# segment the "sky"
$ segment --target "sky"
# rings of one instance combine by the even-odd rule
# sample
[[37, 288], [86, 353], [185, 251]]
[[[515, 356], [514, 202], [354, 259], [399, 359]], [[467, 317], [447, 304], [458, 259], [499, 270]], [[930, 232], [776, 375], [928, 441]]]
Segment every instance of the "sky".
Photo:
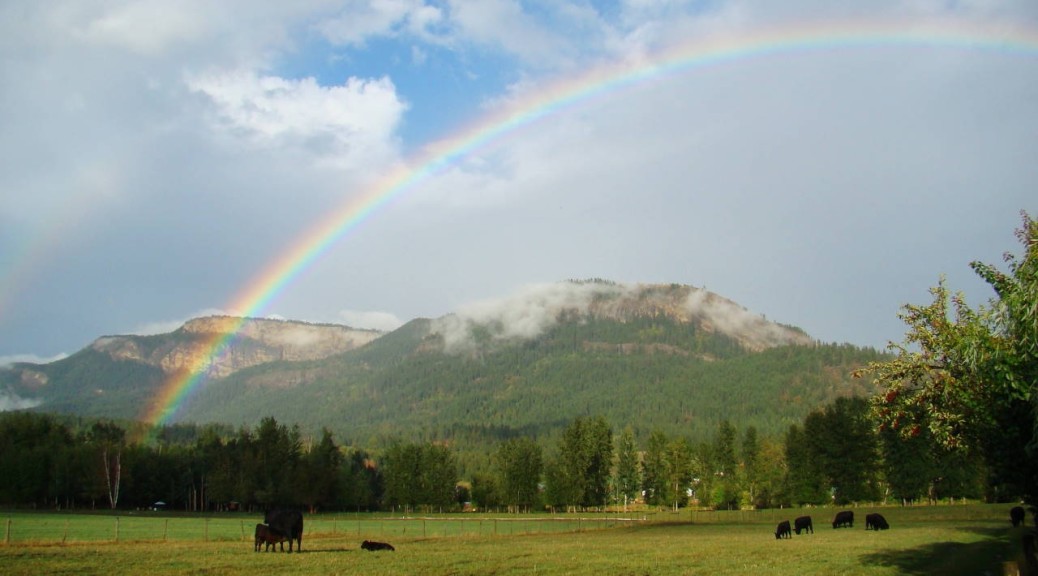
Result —
[[[905, 335], [898, 312], [905, 303], [923, 304], [940, 278], [978, 304], [993, 295], [968, 267], [970, 260], [1001, 264], [1003, 252], [1020, 252], [1013, 234], [1023, 210], [1038, 212], [1038, 4], [1031, 0], [784, 1], [586, 0], [223, 0], [43, 0], [0, 3], [0, 362], [51, 360], [79, 350], [101, 335], [159, 333], [200, 315], [240, 313], [389, 330], [415, 317], [436, 318], [467, 306], [567, 279], [602, 278], [622, 283], [676, 283], [704, 287], [772, 320], [800, 327], [817, 340], [880, 347]], [[372, 209], [330, 235], [261, 299], [248, 297], [330, 217], [362, 204]], [[406, 185], [387, 185], [389, 176], [403, 174]]]

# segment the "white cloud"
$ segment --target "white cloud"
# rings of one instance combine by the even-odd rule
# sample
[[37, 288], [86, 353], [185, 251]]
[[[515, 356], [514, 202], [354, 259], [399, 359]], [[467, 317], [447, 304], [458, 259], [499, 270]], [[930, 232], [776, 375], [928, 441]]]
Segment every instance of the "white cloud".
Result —
[[420, 66], [424, 64], [428, 58], [428, 52], [419, 46], [412, 46], [411, 53], [411, 60], [413, 64]]
[[404, 322], [397, 316], [389, 312], [371, 311], [341, 310], [339, 313], [340, 320], [346, 325], [353, 328], [364, 329], [370, 329], [388, 332], [400, 327]]
[[752, 349], [763, 348], [791, 343], [804, 344], [811, 343], [807, 336], [801, 340], [792, 336], [788, 330], [774, 323], [768, 322], [762, 315], [753, 313], [731, 301], [724, 298], [720, 298], [705, 290], [691, 290], [686, 303], [688, 312], [701, 318], [714, 329], [720, 332], [740, 339], [743, 344]]
[[96, 6], [93, 14], [82, 14], [69, 25], [77, 25], [78, 36], [85, 41], [115, 45], [147, 55], [156, 55], [175, 43], [195, 41], [204, 36], [212, 21], [197, 4], [190, 2], [171, 3], [166, 0], [143, 0], [131, 3], [111, 5], [107, 7]]
[[627, 291], [628, 287], [612, 284], [559, 282], [561, 283], [527, 285], [508, 297], [480, 301], [463, 306], [454, 313], [437, 319], [433, 322], [432, 331], [440, 334], [444, 340], [445, 350], [450, 353], [467, 352], [475, 345], [472, 332], [474, 327], [482, 327], [495, 339], [503, 340], [535, 338], [557, 323], [562, 312], [572, 309], [582, 315], [596, 296], [621, 294]]
[[343, 85], [326, 87], [318, 84], [314, 78], [295, 80], [272, 76], [261, 76], [251, 71], [234, 71], [191, 76], [186, 80], [192, 91], [205, 94], [218, 109], [219, 126], [261, 145], [293, 145], [311, 149], [320, 156], [352, 167], [369, 166], [386, 162], [394, 156], [394, 133], [406, 106], [397, 96], [392, 82], [387, 78], [368, 80], [351, 77]]
[[444, 15], [440, 9], [421, 0], [382, 0], [364, 1], [350, 0], [340, 7], [336, 15], [321, 22], [316, 27], [331, 43], [341, 45], [364, 45], [371, 37], [394, 36], [402, 32], [429, 40], [435, 38], [434, 28], [441, 24]]
[[519, 57], [528, 65], [540, 68], [551, 68], [572, 56], [571, 47], [564, 37], [556, 34], [544, 23], [525, 11], [521, 3], [515, 0], [451, 0], [450, 14], [460, 39], [484, 46], [492, 46], [505, 52]]
[[433, 320], [432, 331], [443, 336], [445, 350], [450, 353], [471, 353], [476, 347], [475, 332], [482, 332], [494, 340], [530, 340], [540, 336], [564, 319], [581, 319], [591, 315], [624, 320], [635, 314], [663, 309], [676, 321], [701, 323], [706, 330], [716, 331], [737, 339], [751, 350], [786, 344], [811, 344], [810, 338], [792, 332], [767, 320], [732, 301], [703, 289], [690, 286], [670, 286], [661, 291], [651, 285], [590, 282], [560, 282], [558, 283], [529, 285], [504, 298], [485, 300], [462, 306], [455, 313]]
[[299, 0], [292, 2], [253, 0], [227, 0], [215, 3], [201, 0], [55, 0], [19, 5], [13, 17], [0, 21], [0, 31], [4, 31], [4, 23], [10, 24], [8, 31], [18, 36], [31, 32], [31, 42], [62, 48], [70, 46], [80, 50], [102, 49], [112, 56], [135, 56], [147, 58], [154, 69], [209, 65], [264, 66], [279, 52], [293, 47], [293, 31], [332, 9], [334, 3], [327, 0]]

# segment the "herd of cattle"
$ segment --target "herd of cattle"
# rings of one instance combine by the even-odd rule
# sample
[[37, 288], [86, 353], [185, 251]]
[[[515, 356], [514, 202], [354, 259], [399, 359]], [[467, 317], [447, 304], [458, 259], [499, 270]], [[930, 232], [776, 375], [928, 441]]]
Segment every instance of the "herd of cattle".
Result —
[[[791, 538], [794, 531], [798, 536], [802, 533], [814, 533], [812, 518], [808, 516], [802, 516], [795, 519], [792, 527], [788, 520], [780, 522], [777, 527], [775, 534], [776, 539]], [[887, 530], [890, 526], [884, 517], [878, 513], [866, 514], [866, 530]], [[832, 528], [853, 527], [854, 521], [854, 512], [849, 510], [838, 512], [832, 522]]]
[[[264, 523], [256, 525], [254, 550], [258, 552], [265, 544], [265, 550], [269, 552], [273, 545], [276, 551], [278, 544], [284, 552], [284, 542], [288, 541], [290, 554], [295, 541], [297, 551], [302, 552], [303, 517], [301, 511], [293, 510], [277, 509], [266, 512]], [[792, 526], [788, 520], [780, 522], [777, 526], [775, 534], [776, 539], [791, 538], [794, 531], [798, 536], [802, 533], [814, 533], [812, 518], [808, 516], [800, 516], [795, 519]], [[866, 530], [886, 530], [890, 527], [886, 519], [879, 513], [866, 514]], [[854, 511], [846, 510], [837, 513], [832, 522], [832, 528], [853, 527], [854, 521]], [[361, 545], [362, 549], [370, 551], [386, 550], [395, 551], [394, 547], [387, 543], [365, 540]], [[1025, 508], [1017, 506], [1010, 510], [1010, 518], [1014, 527], [1020, 526], [1025, 521]]]
[[[788, 520], [780, 522], [777, 526], [775, 534], [776, 539], [791, 538], [794, 531], [798, 536], [802, 533], [814, 533], [811, 516], [802, 516], [795, 519], [792, 527]], [[890, 528], [886, 519], [880, 513], [871, 513], [866, 515], [866, 530], [886, 530]], [[854, 519], [854, 512], [848, 510], [838, 512], [832, 522], [833, 529], [844, 527], [853, 527]], [[1010, 517], [1013, 527], [1021, 526], [1025, 519], [1025, 511], [1023, 507], [1018, 506], [1010, 509]]]

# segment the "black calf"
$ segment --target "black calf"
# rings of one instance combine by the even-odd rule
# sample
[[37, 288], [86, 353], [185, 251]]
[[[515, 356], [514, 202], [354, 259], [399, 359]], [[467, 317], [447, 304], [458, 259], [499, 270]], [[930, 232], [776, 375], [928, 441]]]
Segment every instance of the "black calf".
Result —
[[395, 548], [391, 544], [382, 542], [364, 540], [360, 547], [365, 550], [372, 551], [384, 550], [389, 551], [395, 551]]
[[259, 552], [264, 543], [266, 546], [265, 550], [269, 552], [272, 545], [277, 551], [277, 544], [281, 544], [282, 551], [284, 550], [283, 543], [287, 538], [266, 524], [257, 524], [255, 528], [255, 534], [254, 551]]
[[853, 527], [854, 515], [853, 511], [842, 511], [837, 513], [832, 523], [833, 528], [846, 527]]
[[884, 530], [889, 529], [889, 525], [883, 516], [878, 513], [871, 513], [866, 516], [866, 530], [872, 529], [873, 530]]
[[1010, 516], [1012, 524], [1015, 527], [1021, 526], [1025, 519], [1025, 509], [1021, 506], [1015, 506], [1010, 511]]

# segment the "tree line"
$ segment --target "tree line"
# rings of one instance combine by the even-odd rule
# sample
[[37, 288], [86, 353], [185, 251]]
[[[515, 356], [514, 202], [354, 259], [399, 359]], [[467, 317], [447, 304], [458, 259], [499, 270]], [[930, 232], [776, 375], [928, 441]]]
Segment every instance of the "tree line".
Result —
[[191, 441], [130, 441], [126, 432], [115, 423], [99, 420], [76, 431], [53, 416], [25, 411], [0, 415], [0, 478], [1, 505], [59, 508], [149, 508], [160, 502], [171, 508], [196, 511], [251, 510], [288, 505], [314, 510], [456, 510], [469, 505], [479, 509], [520, 511], [594, 509], [640, 505], [664, 508], [703, 506], [725, 509], [834, 504], [882, 500], [906, 502], [949, 497], [1004, 499], [1019, 495], [975, 459], [945, 447], [929, 433], [906, 437], [889, 430], [879, 431], [866, 398], [842, 398], [812, 413], [780, 437], [761, 437], [753, 426], [741, 429], [723, 420], [711, 441], [694, 443], [687, 438], [655, 431], [640, 442], [629, 427], [616, 432], [602, 416], [573, 419], [554, 443], [546, 446], [531, 437], [518, 437], [499, 442], [486, 469], [461, 479], [457, 454], [447, 443], [394, 441], [377, 453], [340, 445], [326, 429], [318, 438], [303, 438], [298, 429], [265, 417], [255, 429], [243, 427], [235, 431], [213, 426], [196, 428]]

